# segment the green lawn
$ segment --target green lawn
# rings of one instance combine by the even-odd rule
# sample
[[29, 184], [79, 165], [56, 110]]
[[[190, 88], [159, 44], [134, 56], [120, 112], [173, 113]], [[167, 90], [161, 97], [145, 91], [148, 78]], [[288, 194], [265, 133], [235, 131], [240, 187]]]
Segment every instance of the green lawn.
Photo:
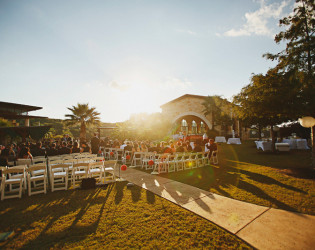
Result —
[[[284, 152], [275, 154], [270, 152], [261, 152], [257, 150], [253, 141], [247, 141], [240, 145], [235, 145], [219, 144], [219, 163], [217, 166], [213, 165], [201, 168], [166, 174], [161, 174], [161, 176], [176, 180], [202, 189], [236, 199], [260, 205], [311, 214], [315, 215], [315, 172], [306, 169], [311, 163], [311, 155], [310, 151], [298, 151]], [[286, 174], [292, 172], [296, 174], [292, 176]]]
[[126, 182], [118, 182], [105, 187], [88, 190], [70, 190], [31, 196], [25, 196], [20, 199], [3, 200], [0, 204], [0, 232], [15, 230], [15, 236], [6, 242], [2, 247], [6, 249], [24, 248], [29, 249], [70, 248], [84, 248], [127, 249], [131, 248], [160, 249], [199, 249], [203, 248], [242, 249], [250, 249], [252, 248], [238, 238], [206, 220], [148, 191], [136, 186], [127, 189]]

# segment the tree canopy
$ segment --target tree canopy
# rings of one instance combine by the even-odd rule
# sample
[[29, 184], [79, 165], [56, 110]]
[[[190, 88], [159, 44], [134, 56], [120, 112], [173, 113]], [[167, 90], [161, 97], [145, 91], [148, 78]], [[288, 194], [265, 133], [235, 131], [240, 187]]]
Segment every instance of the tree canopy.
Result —
[[71, 125], [80, 124], [80, 139], [82, 140], [86, 140], [86, 126], [88, 126], [94, 124], [98, 124], [100, 123], [99, 112], [97, 112], [95, 107], [90, 108], [88, 103], [84, 104], [82, 104], [78, 103], [77, 106], [72, 106], [72, 108], [66, 108], [72, 112], [72, 114], [66, 114], [65, 117], [67, 117], [66, 121], [68, 125]]
[[279, 21], [280, 26], [290, 26], [286, 30], [281, 32], [275, 36], [275, 42], [279, 44], [281, 41], [286, 42], [286, 49], [276, 54], [272, 54], [268, 53], [264, 55], [267, 59], [275, 60], [279, 61], [276, 67], [277, 71], [287, 72], [292, 70], [304, 72], [310, 77], [314, 76], [315, 54], [315, 39], [314, 35], [315, 29], [315, 4], [314, 0], [296, 0], [295, 7], [292, 15], [285, 17]]

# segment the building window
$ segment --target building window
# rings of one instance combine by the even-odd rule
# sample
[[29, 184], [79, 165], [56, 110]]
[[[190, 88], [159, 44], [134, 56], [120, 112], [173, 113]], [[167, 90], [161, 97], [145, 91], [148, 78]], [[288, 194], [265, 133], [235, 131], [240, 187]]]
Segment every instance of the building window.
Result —
[[203, 135], [205, 132], [205, 126], [204, 122], [201, 121], [200, 130], [200, 131]]
[[194, 121], [192, 121], [192, 134], [197, 134], [197, 123]]
[[188, 131], [188, 124], [186, 120], [184, 118], [181, 123], [181, 131], [186, 133], [187, 135]]

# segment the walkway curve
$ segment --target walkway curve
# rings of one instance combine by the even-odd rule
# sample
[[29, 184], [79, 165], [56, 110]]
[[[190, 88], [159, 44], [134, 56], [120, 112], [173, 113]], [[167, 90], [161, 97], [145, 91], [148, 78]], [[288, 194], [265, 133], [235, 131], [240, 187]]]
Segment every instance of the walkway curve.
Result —
[[212, 193], [189, 185], [134, 169], [128, 168], [127, 171], [120, 172], [122, 178], [137, 185], [182, 207], [193, 212], [227, 230], [258, 249], [315, 249], [315, 216], [308, 215], [281, 210], [257, 205], [236, 200]]

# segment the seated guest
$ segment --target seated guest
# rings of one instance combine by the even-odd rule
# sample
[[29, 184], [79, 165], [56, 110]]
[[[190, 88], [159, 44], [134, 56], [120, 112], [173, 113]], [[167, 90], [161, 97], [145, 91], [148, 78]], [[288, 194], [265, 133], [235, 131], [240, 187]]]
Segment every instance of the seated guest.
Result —
[[133, 145], [132, 147], [131, 142], [127, 141], [126, 144], [125, 148], [124, 146], [124, 151], [133, 151]]
[[173, 152], [173, 151], [170, 146], [171, 145], [167, 145], [166, 143], [161, 144], [165, 146], [164, 147], [163, 149], [162, 146], [160, 152], [163, 154], [172, 154]]
[[194, 147], [193, 152], [195, 153], [199, 152], [203, 152], [203, 150], [201, 146], [198, 142], [194, 142]]
[[9, 150], [6, 148], [1, 151], [0, 160], [0, 166], [8, 166]]
[[69, 154], [71, 153], [71, 149], [67, 147], [67, 143], [68, 142], [64, 141], [63, 140], [61, 148], [59, 149], [59, 153], [60, 155]]
[[76, 140], [73, 145], [72, 152], [73, 153], [80, 153], [80, 149], [79, 144]]
[[46, 151], [47, 156], [55, 156], [59, 154], [59, 152], [56, 147], [56, 143], [51, 143], [50, 147], [47, 148]]
[[151, 142], [149, 148], [148, 147], [148, 152], [157, 152], [158, 150], [159, 149], [155, 146], [157, 145]]
[[72, 154], [73, 145], [72, 141], [68, 141], [67, 144], [67, 146], [71, 151]]
[[87, 152], [91, 153], [91, 149], [88, 144], [84, 141], [82, 142], [81, 143], [81, 152]]
[[140, 146], [141, 146], [141, 150], [140, 148], [141, 152], [148, 152], [148, 149], [145, 143], [143, 141]]
[[133, 147], [132, 151], [135, 152], [140, 152], [139, 144], [138, 143], [134, 143], [133, 146]]
[[120, 144], [118, 140], [116, 139], [113, 144], [112, 147], [115, 148], [120, 148]]
[[212, 155], [212, 152], [217, 150], [217, 145], [212, 138], [211, 140], [210, 138], [209, 143], [206, 144], [206, 148], [209, 150], [208, 158], [210, 159]]
[[188, 141], [183, 143], [184, 151], [187, 152], [192, 152], [192, 148], [189, 142]]
[[176, 148], [176, 152], [185, 152], [184, 149], [184, 148], [181, 142], [179, 142], [181, 141], [177, 142], [177, 146], [179, 147]]
[[46, 154], [45, 149], [42, 148], [42, 144], [41, 142], [37, 142], [35, 148], [34, 146], [31, 150], [31, 153], [33, 157], [40, 156], [45, 156]]
[[29, 147], [28, 147], [24, 145], [23, 144], [19, 154], [19, 158], [27, 159], [31, 159], [33, 158], [31, 153]]

